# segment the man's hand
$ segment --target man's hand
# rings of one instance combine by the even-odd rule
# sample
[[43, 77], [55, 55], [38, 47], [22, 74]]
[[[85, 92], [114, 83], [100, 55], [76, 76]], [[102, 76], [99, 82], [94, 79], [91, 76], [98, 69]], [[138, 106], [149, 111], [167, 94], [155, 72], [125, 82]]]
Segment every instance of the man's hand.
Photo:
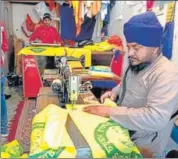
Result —
[[104, 103], [105, 98], [109, 98], [113, 101], [115, 101], [117, 97], [117, 95], [111, 91], [108, 91], [106, 92], [102, 95], [100, 99], [102, 104], [103, 103]]
[[111, 110], [112, 108], [111, 107], [101, 106], [90, 106], [86, 107], [82, 110], [85, 112], [96, 115], [104, 117], [109, 117], [110, 115]]

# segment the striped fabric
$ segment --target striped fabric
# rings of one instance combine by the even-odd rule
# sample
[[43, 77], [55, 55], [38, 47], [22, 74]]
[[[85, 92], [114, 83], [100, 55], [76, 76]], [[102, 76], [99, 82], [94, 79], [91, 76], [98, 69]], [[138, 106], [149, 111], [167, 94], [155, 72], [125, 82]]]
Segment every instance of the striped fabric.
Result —
[[173, 58], [172, 57], [172, 49], [173, 45], [174, 29], [174, 22], [175, 6], [175, 2], [170, 2], [168, 7], [166, 19], [166, 25], [165, 25], [163, 37], [162, 42], [162, 51], [163, 55], [169, 59]]

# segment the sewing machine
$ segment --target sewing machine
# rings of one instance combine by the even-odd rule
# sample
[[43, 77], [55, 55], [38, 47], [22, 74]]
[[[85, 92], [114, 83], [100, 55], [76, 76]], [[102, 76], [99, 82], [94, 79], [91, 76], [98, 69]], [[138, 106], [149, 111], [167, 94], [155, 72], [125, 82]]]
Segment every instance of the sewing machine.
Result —
[[55, 64], [56, 66], [59, 70], [59, 72], [61, 79], [56, 79], [52, 82], [51, 87], [54, 93], [58, 95], [60, 104], [61, 107], [65, 107], [66, 104], [70, 104], [75, 105], [78, 99], [79, 94], [85, 92], [89, 91], [92, 87], [91, 82], [87, 81], [86, 82], [82, 82], [80, 76], [76, 75], [74, 75], [71, 71], [71, 66], [68, 62], [68, 61], [72, 61], [75, 63], [76, 60], [75, 68], [77, 65], [78, 64], [80, 66], [77, 59], [73, 59], [63, 56], [65, 57], [57, 58], [55, 60]]
[[[70, 71], [73, 67], [80, 68], [89, 68], [91, 65], [91, 51], [86, 49], [80, 48], [73, 48], [61, 47], [53, 45], [48, 46], [48, 44], [43, 45], [41, 44], [34, 44], [34, 46], [30, 46], [26, 47], [21, 50], [20, 51], [18, 55], [22, 55], [22, 61], [23, 81], [23, 94], [25, 98], [32, 98], [37, 97], [38, 94], [41, 87], [43, 87], [43, 84], [36, 60], [33, 56], [53, 56], [56, 58], [67, 57], [68, 59], [68, 67], [67, 67]], [[65, 70], [60, 71], [62, 72], [66, 75], [66, 68], [60, 67]], [[67, 79], [67, 77], [64, 78]]]

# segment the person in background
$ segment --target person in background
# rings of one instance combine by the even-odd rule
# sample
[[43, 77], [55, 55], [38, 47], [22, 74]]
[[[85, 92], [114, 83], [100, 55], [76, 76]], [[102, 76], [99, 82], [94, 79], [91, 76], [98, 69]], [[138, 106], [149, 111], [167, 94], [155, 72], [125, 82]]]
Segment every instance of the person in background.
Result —
[[105, 98], [109, 98], [112, 100], [117, 102], [118, 107], [96, 106], [87, 106], [83, 111], [93, 114], [105, 117], [109, 117], [116, 122], [129, 130], [132, 141], [136, 144], [138, 148], [150, 150], [149, 154], [153, 154], [155, 156], [163, 152], [170, 141], [172, 141], [170, 137], [175, 118], [170, 118], [175, 114], [178, 109], [178, 70], [174, 64], [161, 54], [160, 47], [163, 34], [163, 29], [154, 12], [147, 12], [133, 17], [124, 25], [124, 33], [127, 43], [128, 50], [129, 66], [126, 71], [120, 85], [105, 93], [101, 97], [101, 102], [103, 102]]
[[57, 31], [55, 27], [51, 26], [51, 21], [52, 23], [51, 16], [49, 13], [45, 13], [43, 17], [43, 25], [40, 26], [36, 28], [36, 29], [30, 37], [29, 40], [29, 42], [33, 42], [38, 41], [40, 43], [56, 44], [60, 44], [61, 46], [62, 42], [60, 35]]
[[4, 90], [5, 82], [6, 78], [3, 71], [3, 67], [5, 60], [5, 53], [8, 49], [8, 44], [5, 30], [4, 25], [1, 21], [0, 23], [0, 37], [1, 35], [0, 42], [0, 52], [1, 58], [0, 56], [1, 64], [0, 71], [1, 87], [1, 136], [4, 137], [8, 136], [8, 121], [7, 108], [5, 95]]
[[[40, 26], [36, 28], [36, 29], [29, 39], [30, 44], [31, 43], [34, 42], [50, 44], [56, 44], [63, 45], [60, 34], [57, 31], [55, 27], [51, 26], [52, 18], [51, 20], [51, 15], [49, 13], [45, 13], [43, 17], [43, 25]], [[52, 68], [50, 69], [54, 68], [54, 57], [50, 57], [50, 56], [46, 58], [48, 59], [44, 59], [44, 57], [39, 57], [37, 58], [38, 64], [43, 63], [43, 65], [46, 65], [41, 67]], [[48, 62], [47, 63], [47, 65], [44, 63]]]

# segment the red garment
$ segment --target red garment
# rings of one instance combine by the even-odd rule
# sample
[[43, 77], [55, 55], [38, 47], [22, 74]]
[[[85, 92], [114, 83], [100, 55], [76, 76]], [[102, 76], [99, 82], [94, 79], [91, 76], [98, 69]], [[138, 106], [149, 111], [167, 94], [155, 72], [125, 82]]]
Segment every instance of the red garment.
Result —
[[4, 54], [7, 50], [8, 52], [8, 43], [5, 30], [4, 25], [1, 21], [0, 24], [1, 29], [0, 30], [1, 30], [0, 34], [2, 41], [0, 43], [1, 44], [1, 48], [2, 50], [0, 56], [1, 54], [1, 65], [5, 64], [4, 63]]
[[50, 11], [53, 11], [55, 8], [55, 4], [54, 0], [45, 0], [46, 3], [48, 3]]
[[[111, 65], [110, 65], [112, 72], [119, 76], [120, 78], [122, 75], [123, 63], [124, 57], [124, 53], [123, 55], [120, 51], [116, 50], [114, 55], [111, 61]], [[120, 81], [119, 82], [120, 84]]]
[[27, 13], [26, 18], [21, 27], [21, 28], [23, 32], [26, 37], [30, 37], [35, 30], [35, 25], [36, 25], [31, 18], [29, 14], [28, 15]]
[[36, 40], [40, 40], [43, 43], [49, 43], [51, 44], [56, 43], [60, 43], [61, 45], [62, 41], [60, 35], [57, 31], [53, 26], [47, 26], [41, 25], [43, 26], [39, 26], [31, 36], [29, 40], [31, 42]]
[[121, 52], [123, 49], [123, 45], [122, 41], [120, 37], [116, 35], [114, 35], [110, 37], [107, 41], [110, 45], [111, 44], [115, 45], [119, 47], [121, 47]]
[[28, 31], [33, 32], [34, 32], [35, 28], [35, 24], [32, 20], [29, 14], [27, 14], [26, 20], [25, 20]]
[[147, 0], [146, 7], [147, 5], [147, 11], [153, 10], [152, 9], [152, 8], [154, 4], [154, 0]]

